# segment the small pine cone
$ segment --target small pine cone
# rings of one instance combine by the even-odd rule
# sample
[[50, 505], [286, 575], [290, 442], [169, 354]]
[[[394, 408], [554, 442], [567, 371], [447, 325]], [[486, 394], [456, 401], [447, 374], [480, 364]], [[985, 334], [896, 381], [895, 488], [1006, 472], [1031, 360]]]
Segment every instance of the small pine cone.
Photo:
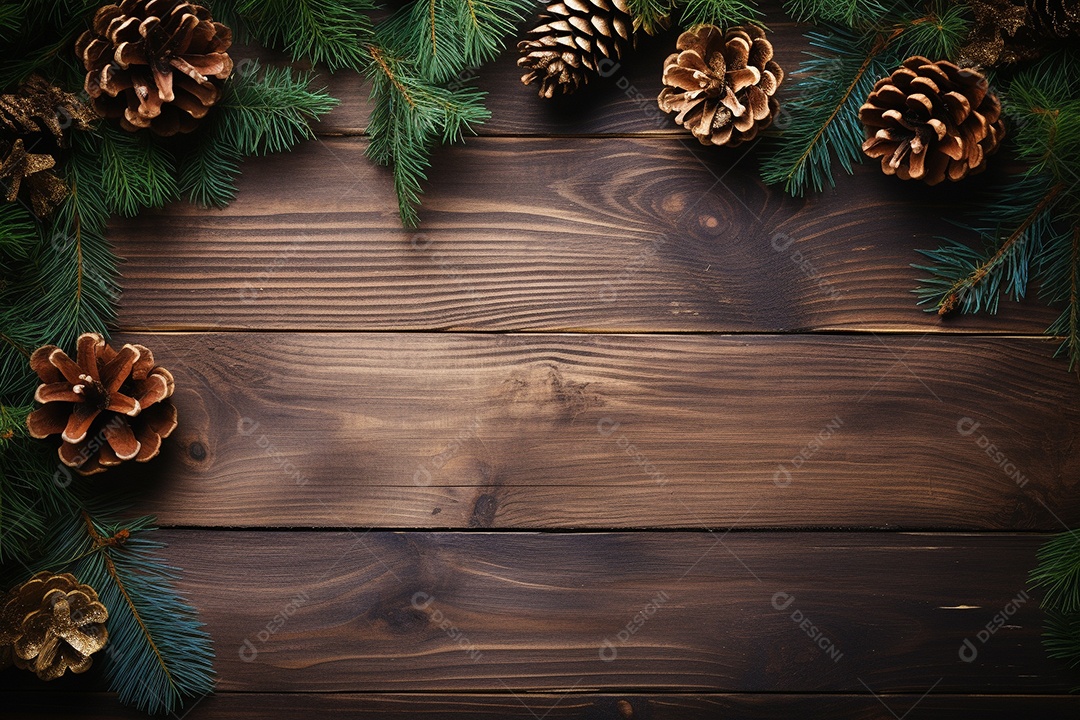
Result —
[[677, 40], [677, 51], [665, 60], [663, 75], [664, 88], [657, 99], [663, 112], [677, 112], [675, 121], [691, 131], [703, 145], [733, 146], [752, 139], [772, 122], [779, 109], [775, 94], [783, 79], [783, 71], [773, 59], [773, 48], [760, 27], [753, 25], [734, 27], [724, 32], [715, 26], [702, 25], [683, 33]]
[[869, 158], [880, 158], [883, 173], [906, 179], [922, 180], [932, 186], [946, 179], [956, 181], [984, 169], [989, 155], [996, 151], [1005, 133], [1000, 104], [996, 96], [990, 92], [986, 78], [974, 69], [959, 67], [947, 61], [933, 62], [921, 56], [913, 56], [889, 76], [878, 81], [859, 113], [867, 138], [861, 147]]
[[1080, 36], [1080, 4], [1075, 0], [1026, 0], [1034, 23], [1046, 36], [1062, 39], [1074, 38]]
[[92, 665], [92, 654], [102, 649], [107, 642], [108, 634], [104, 624], [108, 617], [107, 610], [92, 587], [79, 583], [75, 577], [68, 573], [57, 575], [43, 572], [8, 592], [0, 609], [0, 643], [9, 648], [9, 657], [18, 667], [35, 672], [40, 679], [48, 681], [59, 678], [68, 670], [76, 674], [84, 672]]
[[207, 8], [182, 0], [124, 0], [120, 4], [101, 7], [95, 15], [92, 29], [83, 33], [76, 43], [76, 52], [87, 70], [85, 89], [92, 99], [95, 111], [104, 118], [117, 118], [124, 129], [132, 131], [148, 127], [157, 134], [166, 136], [192, 131], [220, 97], [224, 81], [232, 73], [233, 63], [227, 51], [231, 44], [231, 32], [226, 26], [213, 21]]
[[94, 114], [73, 95], [51, 85], [39, 76], [32, 76], [13, 94], [0, 95], [0, 183], [3, 187], [3, 198], [8, 202], [15, 202], [22, 191], [35, 215], [43, 218], [67, 195], [67, 186], [52, 172], [57, 156], [65, 145], [65, 132], [70, 129], [87, 130]]
[[169, 400], [174, 390], [174, 379], [168, 371], [156, 365], [152, 352], [144, 346], [127, 344], [115, 351], [98, 333], [86, 333], [78, 338], [77, 362], [72, 360], [60, 349], [51, 345], [37, 348], [29, 362], [43, 383], [36, 389], [35, 400], [43, 405], [28, 415], [27, 423], [31, 436], [40, 439], [60, 434], [59, 457], [64, 464], [82, 475], [99, 473], [126, 460], [147, 461], [159, 454], [162, 442], [177, 426], [176, 409]]
[[529, 70], [522, 78], [523, 84], [528, 85], [538, 79], [540, 83], [539, 96], [551, 99], [557, 90], [565, 94], [573, 93], [617, 62], [632, 45], [634, 21], [625, 0], [564, 0], [547, 7], [547, 13], [541, 16], [541, 24], [529, 31], [527, 39], [519, 42], [518, 49], [522, 56], [518, 60], [518, 66]]

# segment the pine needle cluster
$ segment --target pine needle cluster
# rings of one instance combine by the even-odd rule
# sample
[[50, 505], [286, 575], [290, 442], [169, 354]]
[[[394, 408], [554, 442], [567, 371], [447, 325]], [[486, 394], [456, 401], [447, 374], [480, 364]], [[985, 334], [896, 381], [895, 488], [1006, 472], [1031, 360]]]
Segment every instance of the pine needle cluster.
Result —
[[1080, 59], [1074, 51], [1059, 51], [1011, 78], [1002, 93], [1003, 105], [1012, 139], [1010, 144], [1023, 166], [976, 211], [974, 221], [963, 226], [981, 240], [979, 248], [949, 238], [937, 249], [922, 252], [932, 262], [915, 266], [929, 273], [915, 292], [928, 309], [943, 315], [951, 313], [997, 312], [1001, 297], [1022, 300], [1032, 285], [1038, 286], [1040, 300], [1064, 309], [1046, 333], [1061, 338], [1059, 353], [1068, 357], [1071, 370], [1080, 370]]
[[1080, 533], [1069, 531], [1058, 536], [1046, 543], [1038, 553], [1039, 565], [1030, 573], [1030, 584], [1045, 591], [1042, 606], [1046, 614], [1043, 641], [1049, 655], [1065, 662], [1072, 667], [1080, 666]]

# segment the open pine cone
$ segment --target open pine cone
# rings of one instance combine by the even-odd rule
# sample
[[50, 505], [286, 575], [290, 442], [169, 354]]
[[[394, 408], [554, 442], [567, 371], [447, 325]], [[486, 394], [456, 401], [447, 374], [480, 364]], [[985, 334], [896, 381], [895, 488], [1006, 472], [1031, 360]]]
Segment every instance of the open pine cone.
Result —
[[541, 17], [541, 24], [529, 31], [527, 38], [517, 45], [522, 56], [518, 60], [518, 66], [529, 70], [521, 79], [524, 85], [540, 80], [539, 96], [550, 99], [557, 91], [567, 94], [574, 92], [605, 70], [604, 61], [609, 61], [612, 67], [632, 45], [634, 21], [625, 0], [563, 0], [547, 7], [547, 13]]
[[934, 186], [946, 179], [956, 181], [984, 169], [989, 155], [996, 151], [1005, 133], [999, 100], [990, 91], [985, 76], [973, 69], [959, 67], [948, 61], [933, 62], [921, 56], [913, 56], [889, 76], [878, 81], [858, 115], [868, 135], [861, 148], [868, 157], [880, 159], [883, 173], [906, 179], [917, 179]]
[[192, 131], [219, 98], [224, 81], [232, 73], [233, 63], [227, 51], [231, 44], [231, 32], [226, 26], [213, 21], [207, 8], [182, 0], [124, 0], [120, 4], [101, 7], [95, 15], [92, 27], [77, 40], [76, 51], [87, 71], [85, 89], [92, 99], [95, 111], [105, 118], [118, 118], [122, 127], [130, 131], [148, 127], [155, 133], [165, 136]]
[[105, 647], [108, 637], [104, 623], [109, 615], [92, 586], [80, 583], [70, 574], [54, 575], [48, 572], [41, 572], [8, 593], [0, 610], [0, 644], [9, 647], [10, 657], [18, 667], [34, 671], [42, 681], [57, 679], [68, 670], [76, 674], [84, 672], [92, 665], [91, 655]]
[[783, 79], [783, 71], [773, 59], [773, 48], [760, 27], [753, 25], [734, 27], [724, 32], [715, 26], [702, 25], [683, 33], [677, 40], [677, 52], [665, 59], [663, 75], [664, 88], [658, 98], [659, 108], [665, 112], [678, 112], [674, 120], [688, 129], [704, 145], [732, 146], [751, 139], [770, 124], [780, 108], [774, 96]]
[[29, 363], [42, 381], [34, 398], [43, 405], [28, 416], [27, 423], [31, 436], [42, 439], [59, 434], [62, 441], [58, 451], [61, 462], [83, 475], [98, 473], [125, 460], [148, 461], [159, 453], [162, 442], [177, 426], [176, 409], [169, 400], [174, 390], [173, 376], [166, 370], [156, 365], [152, 352], [144, 346], [127, 344], [115, 351], [98, 333], [86, 333], [78, 338], [77, 362], [70, 359], [61, 349], [50, 345], [37, 348]]

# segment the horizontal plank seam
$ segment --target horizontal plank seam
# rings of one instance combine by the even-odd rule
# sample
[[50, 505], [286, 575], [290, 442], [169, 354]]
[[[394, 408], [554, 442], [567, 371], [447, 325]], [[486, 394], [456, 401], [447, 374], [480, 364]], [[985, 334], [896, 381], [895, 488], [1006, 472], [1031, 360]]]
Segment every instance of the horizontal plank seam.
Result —
[[205, 334], [328, 334], [338, 335], [397, 334], [524, 336], [537, 335], [594, 336], [598, 335], [619, 336], [760, 337], [858, 337], [878, 335], [921, 337], [930, 334], [936, 337], [1004, 339], [1009, 340], [1060, 342], [1064, 337], [1040, 334], [976, 331], [900, 330], [878, 329], [854, 330], [799, 330], [776, 332], [726, 330], [603, 330], [517, 329], [513, 330], [386, 328], [367, 329], [315, 328], [243, 328], [214, 326], [186, 328], [120, 326], [112, 332], [164, 335]]

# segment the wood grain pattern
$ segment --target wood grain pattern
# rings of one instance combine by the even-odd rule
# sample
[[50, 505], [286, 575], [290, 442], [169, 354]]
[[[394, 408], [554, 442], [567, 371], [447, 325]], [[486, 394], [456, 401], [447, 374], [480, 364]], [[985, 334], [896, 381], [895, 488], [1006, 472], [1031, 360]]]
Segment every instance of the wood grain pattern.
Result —
[[[308, 720], [315, 718], [369, 718], [440, 720], [535, 720], [542, 717], [552, 720], [728, 720], [750, 718], [757, 720], [837, 720], [887, 720], [890, 711], [909, 720], [953, 720], [960, 717], [1015, 719], [1034, 716], [1044, 720], [1075, 720], [1080, 698], [1061, 695], [947, 695], [881, 694], [879, 698], [866, 694], [635, 694], [613, 695], [591, 694], [426, 694], [295, 694], [223, 693], [203, 699], [184, 715], [184, 720]], [[118, 711], [114, 696], [53, 692], [46, 695], [38, 693], [9, 693], [5, 695], [5, 717], [9, 720], [80, 717], [86, 720], [141, 720], [146, 717], [133, 711]]]
[[554, 527], [866, 527], [1025, 529], [1055, 530], [1080, 520], [1077, 496], [1080, 385], [1047, 355], [1047, 342], [1011, 339], [886, 336], [877, 337], [351, 334], [226, 333], [122, 336], [146, 344], [175, 376], [181, 424], [157, 469], [163, 476], [140, 505], [170, 524], [211, 526]]
[[925, 188], [904, 187], [869, 167], [842, 181], [839, 191], [808, 203], [762, 187], [747, 163], [665, 139], [483, 139], [441, 153], [425, 202], [423, 232], [401, 230], [389, 176], [362, 156], [367, 141], [353, 138], [306, 143], [290, 154], [248, 161], [238, 200], [225, 211], [202, 211], [183, 205], [116, 225], [111, 235], [125, 263], [119, 323], [126, 329], [429, 330], [548, 330], [782, 332], [813, 330], [1042, 333], [1058, 311], [1004, 301], [1002, 314], [943, 321], [915, 306], [912, 291], [920, 272], [908, 266], [921, 258], [916, 249], [938, 246], [935, 237], [954, 229], [938, 216], [947, 200], [951, 212], [986, 181], [985, 175], [946, 196]]
[[[231, 532], [163, 531], [170, 559], [185, 569], [184, 587], [216, 639], [219, 690], [252, 692], [563, 691], [809, 691], [874, 692], [995, 693], [1066, 692], [1071, 673], [1045, 656], [1040, 640], [1042, 615], [1034, 598], [1016, 602], [1006, 624], [982, 644], [976, 634], [1022, 592], [1042, 537], [833, 533], [495, 533]], [[966, 637], [977, 647], [974, 662], [962, 662], [958, 653]], [[828, 642], [819, 646], [798, 623], [805, 618]]]

